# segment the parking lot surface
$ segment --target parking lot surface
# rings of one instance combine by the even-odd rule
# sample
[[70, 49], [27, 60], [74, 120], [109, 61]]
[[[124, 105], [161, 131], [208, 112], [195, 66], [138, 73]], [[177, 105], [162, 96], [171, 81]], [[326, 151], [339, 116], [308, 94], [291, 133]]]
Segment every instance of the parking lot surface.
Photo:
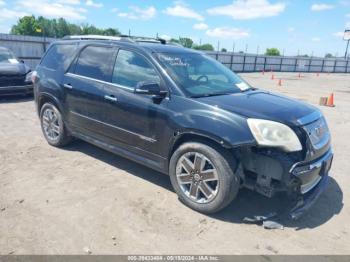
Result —
[[[329, 96], [333, 91], [336, 107], [319, 107], [325, 115], [332, 133], [332, 142], [335, 155], [329, 187], [309, 213], [296, 222], [283, 221], [284, 230], [267, 230], [257, 225], [242, 224], [243, 217], [264, 214], [280, 208], [281, 199], [269, 199], [247, 190], [242, 190], [235, 201], [223, 211], [213, 216], [199, 214], [180, 203], [173, 191], [168, 177], [81, 141], [77, 141], [62, 150], [49, 146], [42, 135], [32, 98], [12, 98], [0, 99], [0, 254], [206, 254], [350, 254], [350, 178], [350, 75], [340, 74], [302, 74], [300, 79], [297, 73], [275, 73], [275, 80], [271, 80], [271, 73], [241, 74], [248, 82], [257, 87], [274, 91], [317, 105], [321, 96]], [[277, 85], [280, 78], [283, 86]]]

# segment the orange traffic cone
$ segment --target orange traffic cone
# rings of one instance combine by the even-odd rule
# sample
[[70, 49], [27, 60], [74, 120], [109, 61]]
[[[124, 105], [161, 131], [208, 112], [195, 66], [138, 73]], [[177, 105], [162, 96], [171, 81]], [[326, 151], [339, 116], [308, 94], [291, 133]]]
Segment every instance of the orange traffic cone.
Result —
[[278, 86], [282, 86], [282, 81], [283, 80], [279, 79], [278, 84]]
[[317, 73], [316, 76], [319, 77], [319, 73]]
[[301, 77], [301, 73], [299, 73], [298, 76], [299, 80]]
[[262, 74], [263, 76], [265, 72], [263, 71], [265, 70], [262, 70]]
[[332, 92], [327, 100], [327, 104], [326, 105], [330, 107], [334, 107], [335, 106], [334, 103], [334, 95]]
[[274, 80], [274, 74], [271, 75], [271, 80]]

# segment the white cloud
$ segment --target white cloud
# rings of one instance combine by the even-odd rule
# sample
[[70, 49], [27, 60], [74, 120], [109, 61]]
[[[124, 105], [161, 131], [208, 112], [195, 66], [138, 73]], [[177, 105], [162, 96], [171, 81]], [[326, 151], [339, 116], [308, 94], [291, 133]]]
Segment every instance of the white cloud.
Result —
[[219, 6], [208, 9], [207, 12], [211, 15], [223, 15], [232, 17], [233, 19], [242, 20], [254, 19], [258, 18], [267, 17], [277, 16], [285, 10], [286, 4], [280, 2], [273, 4], [266, 0], [234, 0], [231, 4], [223, 6]]
[[92, 7], [99, 8], [103, 7], [103, 4], [101, 3], [97, 3], [92, 0], [87, 0], [86, 3], [86, 5]]
[[341, 38], [345, 37], [344, 36], [344, 32], [342, 31], [337, 32], [333, 33], [333, 36]]
[[80, 4], [80, 0], [59, 0], [56, 2], [63, 4], [78, 5]]
[[172, 7], [167, 7], [163, 12], [168, 15], [173, 16], [188, 18], [195, 19], [199, 21], [203, 21], [204, 19], [204, 17], [194, 10], [192, 9], [182, 1], [176, 1]]
[[16, 10], [25, 10], [26, 12], [51, 18], [58, 18], [62, 17], [63, 18], [77, 20], [82, 20], [87, 18], [83, 14], [87, 11], [82, 8], [69, 5], [65, 5], [57, 1], [39, 0], [33, 0], [29, 1], [25, 0], [19, 0], [16, 5]]
[[208, 29], [208, 25], [205, 23], [196, 23], [198, 24], [194, 24], [193, 27], [194, 29], [199, 30], [204, 30]]
[[311, 10], [314, 11], [321, 11], [333, 9], [336, 6], [328, 4], [324, 4], [320, 3], [321, 4], [314, 4], [311, 6]]
[[4, 6], [6, 3], [4, 1], [0, 0], [0, 6]]
[[0, 21], [2, 21], [11, 19], [16, 18], [16, 19], [24, 16], [29, 15], [28, 13], [15, 11], [16, 10], [11, 10], [6, 8], [2, 8], [1, 10], [0, 8]]
[[310, 40], [312, 41], [315, 42], [319, 42], [322, 40], [318, 37], [314, 37]]
[[211, 37], [220, 38], [224, 38], [239, 39], [243, 38], [248, 37], [250, 36], [249, 32], [245, 30], [237, 28], [225, 27], [219, 27], [212, 29], [208, 29], [206, 32], [207, 35]]
[[288, 32], [294, 32], [295, 30], [295, 28], [294, 27], [290, 27], [286, 30], [288, 30]]
[[122, 17], [137, 20], [148, 20], [152, 18], [156, 15], [156, 11], [157, 12], [155, 7], [151, 6], [147, 8], [141, 8], [137, 6], [131, 6], [130, 9], [132, 11], [128, 12], [119, 12], [117, 16]]

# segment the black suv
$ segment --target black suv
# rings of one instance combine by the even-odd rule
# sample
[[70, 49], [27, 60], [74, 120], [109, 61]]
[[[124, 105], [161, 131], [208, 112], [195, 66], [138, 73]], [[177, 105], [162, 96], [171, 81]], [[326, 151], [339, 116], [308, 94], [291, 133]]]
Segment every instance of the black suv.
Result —
[[214, 213], [226, 207], [236, 196], [240, 188], [246, 187], [269, 197], [281, 192], [287, 194], [296, 205], [290, 210], [291, 218], [297, 218], [314, 203], [326, 186], [333, 155], [330, 143], [330, 134], [325, 120], [321, 112], [313, 106], [276, 94], [252, 87], [223, 65], [199, 52], [170, 44], [163, 40], [125, 37], [107, 39], [92, 36], [78, 37], [72, 36], [51, 45], [34, 74], [34, 94], [44, 136], [51, 146], [65, 146], [73, 137], [78, 138], [169, 175], [173, 186], [181, 201], [191, 208], [203, 213]]

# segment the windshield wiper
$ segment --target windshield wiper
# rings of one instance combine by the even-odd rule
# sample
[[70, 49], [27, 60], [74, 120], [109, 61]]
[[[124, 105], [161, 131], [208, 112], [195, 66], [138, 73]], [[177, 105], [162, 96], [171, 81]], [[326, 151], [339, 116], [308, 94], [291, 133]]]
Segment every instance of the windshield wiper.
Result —
[[198, 98], [205, 97], [218, 96], [225, 95], [229, 95], [233, 94], [232, 92], [229, 92], [225, 93], [210, 93], [197, 95], [189, 96], [192, 98]]

